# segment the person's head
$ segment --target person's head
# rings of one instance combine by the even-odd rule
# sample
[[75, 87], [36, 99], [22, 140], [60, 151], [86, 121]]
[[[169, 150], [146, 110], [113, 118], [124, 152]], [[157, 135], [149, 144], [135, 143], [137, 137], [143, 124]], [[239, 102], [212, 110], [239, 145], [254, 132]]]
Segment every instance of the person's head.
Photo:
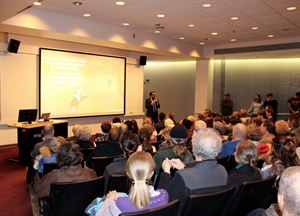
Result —
[[137, 122], [134, 118], [132, 121], [131, 119], [132, 125], [132, 132], [136, 133], [137, 135], [139, 128]]
[[155, 91], [151, 91], [150, 93], [149, 91], [149, 97], [153, 99], [157, 98], [156, 97], [156, 92]]
[[58, 149], [61, 144], [58, 140], [57, 138], [53, 137], [51, 139], [50, 137], [49, 149], [50, 149], [52, 153], [56, 153]]
[[254, 101], [258, 103], [261, 103], [261, 95], [259, 94], [255, 94], [255, 98]]
[[60, 167], [67, 166], [69, 167], [81, 164], [82, 160], [83, 160], [83, 156], [78, 145], [77, 144], [73, 144], [70, 142], [65, 142], [58, 147], [57, 152], [57, 160], [58, 164]]
[[152, 124], [153, 122], [151, 118], [152, 117], [145, 116], [143, 119], [143, 124], [142, 122], [143, 125], [148, 124]]
[[151, 198], [150, 193], [148, 187], [148, 183], [150, 180], [154, 172], [155, 167], [155, 163], [152, 158], [151, 154], [141, 151], [140, 152], [136, 152], [131, 155], [128, 159], [125, 167], [127, 175], [132, 181], [132, 185], [130, 189], [129, 195], [129, 199], [134, 203], [137, 208], [142, 208], [150, 204], [150, 200]]
[[203, 129], [206, 129], [207, 127], [206, 122], [202, 120], [199, 120], [195, 122], [195, 132], [197, 132]]
[[123, 123], [127, 125], [127, 129], [131, 131], [132, 131], [133, 125], [131, 120], [127, 120]]
[[215, 160], [217, 156], [220, 152], [222, 147], [222, 141], [219, 134], [212, 129], [208, 128], [199, 131], [195, 133], [194, 134], [192, 138], [192, 147], [194, 156], [197, 161], [211, 159]]
[[72, 131], [75, 138], [79, 137], [78, 136], [78, 131], [80, 127], [81, 126], [77, 124], [73, 126]]
[[268, 101], [272, 101], [273, 99], [273, 94], [272, 93], [268, 93], [266, 96], [266, 100]]
[[173, 127], [170, 132], [170, 135], [172, 143], [176, 145], [180, 145], [185, 144], [188, 136], [188, 132], [184, 126], [180, 125], [177, 125]]
[[169, 112], [167, 116], [168, 116], [168, 118], [172, 119], [173, 121], [175, 117], [175, 113], [173, 112]]
[[237, 123], [237, 124], [233, 126], [233, 130], [232, 135], [233, 139], [240, 140], [242, 140], [246, 138], [247, 134], [247, 130], [245, 125], [241, 123]]
[[247, 126], [247, 138], [252, 141], [258, 141], [262, 138], [262, 134], [260, 128], [261, 127], [259, 127], [255, 124], [251, 124]]
[[197, 119], [195, 115], [190, 115], [186, 118], [189, 120], [194, 123]]
[[119, 127], [113, 126], [115, 127], [112, 127], [109, 133], [109, 138], [111, 142], [119, 142], [119, 141], [121, 134], [121, 128]]
[[144, 143], [143, 142], [145, 139], [149, 141], [150, 141], [152, 133], [154, 132], [148, 129], [150, 128], [148, 128], [144, 126], [140, 128], [138, 132], [138, 136], [140, 141], [140, 143]]
[[87, 126], [80, 126], [78, 130], [78, 135], [77, 140], [82, 141], [89, 141], [91, 137], [91, 128]]
[[284, 171], [281, 176], [279, 184], [278, 197], [278, 204], [283, 216], [296, 216], [300, 215], [300, 180], [299, 182], [300, 176], [300, 166], [294, 166], [286, 169]]
[[263, 135], [267, 133], [275, 134], [275, 127], [274, 123], [270, 120], [266, 120], [261, 124], [260, 129]]
[[252, 118], [252, 123], [258, 125], [256, 126], [261, 126], [262, 124], [262, 119], [257, 117], [253, 117], [255, 118]]
[[164, 112], [160, 112], [158, 116], [159, 121], [162, 122], [163, 122], [166, 117], [166, 114]]
[[288, 123], [290, 126], [290, 127], [294, 128], [298, 128], [300, 123], [300, 120], [297, 114], [295, 113], [291, 113], [290, 115], [289, 113], [288, 119]]
[[256, 146], [250, 141], [246, 140], [243, 140], [238, 143], [235, 153], [235, 161], [239, 164], [244, 164], [242, 165], [249, 164], [252, 166], [254, 165], [258, 157], [258, 151]]
[[289, 139], [285, 139], [280, 142], [276, 139], [277, 137], [273, 140], [272, 147], [273, 145], [273, 152], [274, 156], [280, 160], [285, 168], [292, 166], [298, 165], [297, 158], [297, 156], [295, 152], [296, 151], [296, 147], [295, 143], [291, 142], [293, 141]]
[[277, 120], [275, 123], [275, 125], [276, 133], [280, 135], [288, 135], [290, 131], [290, 130], [289, 126], [287, 122], [283, 120]]
[[192, 130], [191, 129], [194, 123], [190, 120], [186, 119], [183, 119], [181, 124], [188, 130]]
[[109, 133], [112, 127], [111, 123], [107, 121], [106, 121], [101, 124], [101, 128], [102, 132], [106, 134]]
[[272, 117], [273, 113], [273, 109], [269, 107], [265, 109], [265, 112], [266, 118]]
[[170, 127], [165, 127], [161, 132], [162, 135], [165, 141], [169, 141], [171, 139], [170, 134], [170, 132], [172, 128]]
[[121, 119], [118, 117], [114, 117], [112, 121], [112, 123], [121, 123]]
[[139, 140], [138, 135], [130, 131], [127, 131], [123, 133], [120, 139], [120, 143], [125, 154], [127, 158], [129, 155], [136, 151], [136, 149], [139, 144]]
[[224, 99], [226, 100], [230, 100], [230, 96], [232, 96], [228, 93], [224, 95]]
[[213, 124], [213, 128], [221, 135], [223, 135], [227, 134], [228, 130], [228, 127], [223, 123], [219, 121], [215, 121]]
[[47, 123], [47, 125], [46, 123], [43, 129], [43, 133], [45, 137], [53, 137], [54, 135], [54, 127], [51, 123]]

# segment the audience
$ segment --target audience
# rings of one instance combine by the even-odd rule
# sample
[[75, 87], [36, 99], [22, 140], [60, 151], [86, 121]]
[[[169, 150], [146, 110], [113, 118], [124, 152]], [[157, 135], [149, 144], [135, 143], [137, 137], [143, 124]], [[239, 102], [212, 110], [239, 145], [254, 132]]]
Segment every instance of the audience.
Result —
[[156, 154], [156, 148], [150, 144], [150, 140], [153, 133], [152, 128], [150, 127], [143, 126], [143, 127], [139, 129], [138, 134], [139, 139], [140, 143], [141, 144], [137, 147], [137, 151], [144, 151], [149, 153], [153, 155], [155, 152]]
[[47, 146], [49, 149], [50, 142], [52, 137], [54, 137], [54, 128], [52, 124], [48, 123], [44, 126], [42, 133], [44, 134], [43, 141], [36, 144], [33, 149], [32, 153], [32, 157], [34, 160], [39, 153], [40, 153], [39, 149], [43, 146]]
[[77, 124], [75, 125], [74, 125], [72, 129], [73, 135], [73, 136], [67, 138], [66, 140], [71, 142], [75, 142], [75, 144], [78, 137], [78, 131], [80, 127], [81, 126]]
[[261, 124], [260, 129], [262, 134], [262, 138], [259, 141], [259, 143], [272, 143], [274, 138], [275, 138], [274, 133], [275, 135], [275, 126], [273, 122], [269, 120], [266, 120]]
[[261, 111], [263, 106], [261, 98], [261, 95], [260, 94], [256, 94], [253, 103], [251, 103], [251, 105], [247, 112], [248, 114], [252, 114], [252, 116], [255, 116], [253, 117], [257, 116], [257, 114]]
[[247, 139], [257, 146], [259, 143], [260, 145], [260, 140], [262, 139], [262, 135], [260, 127], [259, 127], [255, 124], [251, 124], [247, 126]]
[[91, 179], [97, 177], [95, 172], [88, 168], [82, 168], [81, 164], [83, 157], [79, 149], [78, 145], [70, 143], [71, 142], [67, 142], [62, 144], [58, 147], [57, 154], [57, 161], [60, 169], [56, 169], [39, 179], [35, 183], [34, 188], [39, 198], [40, 197], [44, 197], [49, 196], [50, 192], [50, 184], [56, 182], [73, 182]]
[[95, 143], [97, 144], [103, 142], [108, 142], [109, 140], [109, 133], [112, 127], [111, 123], [107, 121], [101, 124], [101, 127], [102, 133], [96, 133], [95, 136]]
[[78, 136], [76, 142], [74, 143], [78, 144], [81, 149], [85, 149], [94, 148], [94, 144], [91, 140], [92, 133], [91, 132], [91, 128], [87, 126], [80, 126], [77, 133]]

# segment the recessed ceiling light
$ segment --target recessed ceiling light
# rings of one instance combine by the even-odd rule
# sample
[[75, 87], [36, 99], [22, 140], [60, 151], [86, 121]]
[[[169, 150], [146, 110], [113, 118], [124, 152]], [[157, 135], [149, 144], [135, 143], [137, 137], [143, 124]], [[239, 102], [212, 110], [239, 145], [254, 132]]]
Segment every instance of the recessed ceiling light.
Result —
[[192, 28], [192, 27], [196, 27], [194, 26], [196, 25], [192, 24], [187, 25]]
[[259, 28], [255, 26], [250, 28], [253, 30], [258, 30]]
[[211, 4], [207, 3], [205, 3], [201, 5], [203, 6], [201, 7], [207, 8], [211, 7]]
[[122, 25], [125, 26], [129, 26], [131, 24], [127, 23], [123, 23]]
[[157, 17], [162, 18], [166, 17], [165, 16], [164, 14], [158, 14]]
[[73, 4], [73, 5], [78, 6], [82, 5], [82, 2], [78, 1], [74, 1]]
[[38, 6], [42, 5], [40, 4], [42, 3], [37, 1], [33, 3], [33, 5]]
[[271, 34], [267, 36], [270, 38], [273, 38], [275, 36]]
[[219, 34], [216, 32], [213, 32], [210, 34], [215, 36]]
[[290, 6], [292, 7], [288, 7], [285, 9], [289, 11], [296, 10], [296, 7], [294, 6]]
[[200, 42], [200, 45], [204, 45], [205, 43], [204, 42]]
[[178, 38], [181, 40], [182, 40], [186, 39], [183, 37]]
[[121, 1], [116, 1], [115, 4], [119, 6], [121, 6], [125, 5], [125, 2]]
[[85, 17], [90, 17], [92, 15], [90, 13], [86, 13], [82, 15]]
[[153, 31], [157, 34], [159, 34], [161, 32], [158, 30]]
[[239, 20], [239, 17], [231, 17], [230, 19], [234, 21], [237, 20]]
[[231, 42], [236, 42], [236, 39], [230, 39]]

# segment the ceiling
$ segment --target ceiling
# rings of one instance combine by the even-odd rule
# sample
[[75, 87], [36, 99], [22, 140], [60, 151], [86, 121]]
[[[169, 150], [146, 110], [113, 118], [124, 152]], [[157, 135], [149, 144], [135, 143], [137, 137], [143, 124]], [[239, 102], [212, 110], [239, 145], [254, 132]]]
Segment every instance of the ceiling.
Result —
[[[82, 6], [75, 6], [72, 0], [43, 0], [41, 6], [33, 6], [57, 12], [81, 17], [85, 19], [90, 19], [114, 25], [155, 34], [155, 24], [159, 24], [166, 28], [160, 31], [160, 35], [179, 40], [180, 37], [184, 37], [184, 41], [189, 43], [198, 44], [204, 42], [209, 45], [215, 45], [229, 43], [231, 39], [236, 39], [236, 42], [247, 42], [258, 41], [268, 39], [268, 35], [274, 35], [274, 38], [281, 39], [300, 36], [300, 0], [124, 0], [125, 6], [117, 6], [114, 0], [76, 0], [82, 2]], [[297, 10], [287, 11], [286, 7], [297, 6]], [[212, 7], [206, 8], [201, 6], [205, 3], [209, 3]], [[83, 17], [83, 13], [90, 13], [91, 17]], [[165, 18], [158, 18], [156, 14], [164, 14]], [[239, 20], [231, 21], [230, 17], [239, 17]], [[124, 21], [131, 24], [128, 26], [123, 26]], [[211, 32], [217, 32], [218, 36], [212, 36]], [[258, 30], [252, 30], [251, 27], [258, 27]], [[16, 0], [4, 1], [7, 2], [16, 2]], [[190, 23], [196, 27], [189, 27]], [[24, 0], [18, 0], [18, 2], [24, 2]]]

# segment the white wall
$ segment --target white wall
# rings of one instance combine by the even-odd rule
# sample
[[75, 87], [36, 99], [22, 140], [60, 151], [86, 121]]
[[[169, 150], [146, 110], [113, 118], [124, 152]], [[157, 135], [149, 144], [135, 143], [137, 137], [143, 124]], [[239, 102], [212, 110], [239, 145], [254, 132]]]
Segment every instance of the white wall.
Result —
[[[18, 54], [8, 53], [1, 50], [0, 57], [0, 91], [1, 97], [0, 112], [0, 145], [16, 143], [16, 129], [8, 128], [5, 124], [17, 122], [18, 109], [34, 108], [38, 108], [38, 51], [39, 47], [56, 48], [64, 50], [70, 50], [91, 53], [103, 54], [127, 57], [126, 74], [126, 115], [122, 118], [126, 119], [133, 118], [140, 119], [143, 114], [143, 87], [144, 71], [143, 67], [138, 66], [136, 58], [128, 57], [127, 52], [93, 46], [42, 39], [16, 35], [9, 35], [10, 38], [20, 39], [21, 43]], [[109, 117], [78, 118], [69, 120], [69, 135], [73, 124], [86, 124], [92, 127], [93, 132], [100, 131], [99, 122], [106, 120], [111, 120], [113, 117]], [[1, 44], [2, 50], [6, 50], [5, 44]]]

